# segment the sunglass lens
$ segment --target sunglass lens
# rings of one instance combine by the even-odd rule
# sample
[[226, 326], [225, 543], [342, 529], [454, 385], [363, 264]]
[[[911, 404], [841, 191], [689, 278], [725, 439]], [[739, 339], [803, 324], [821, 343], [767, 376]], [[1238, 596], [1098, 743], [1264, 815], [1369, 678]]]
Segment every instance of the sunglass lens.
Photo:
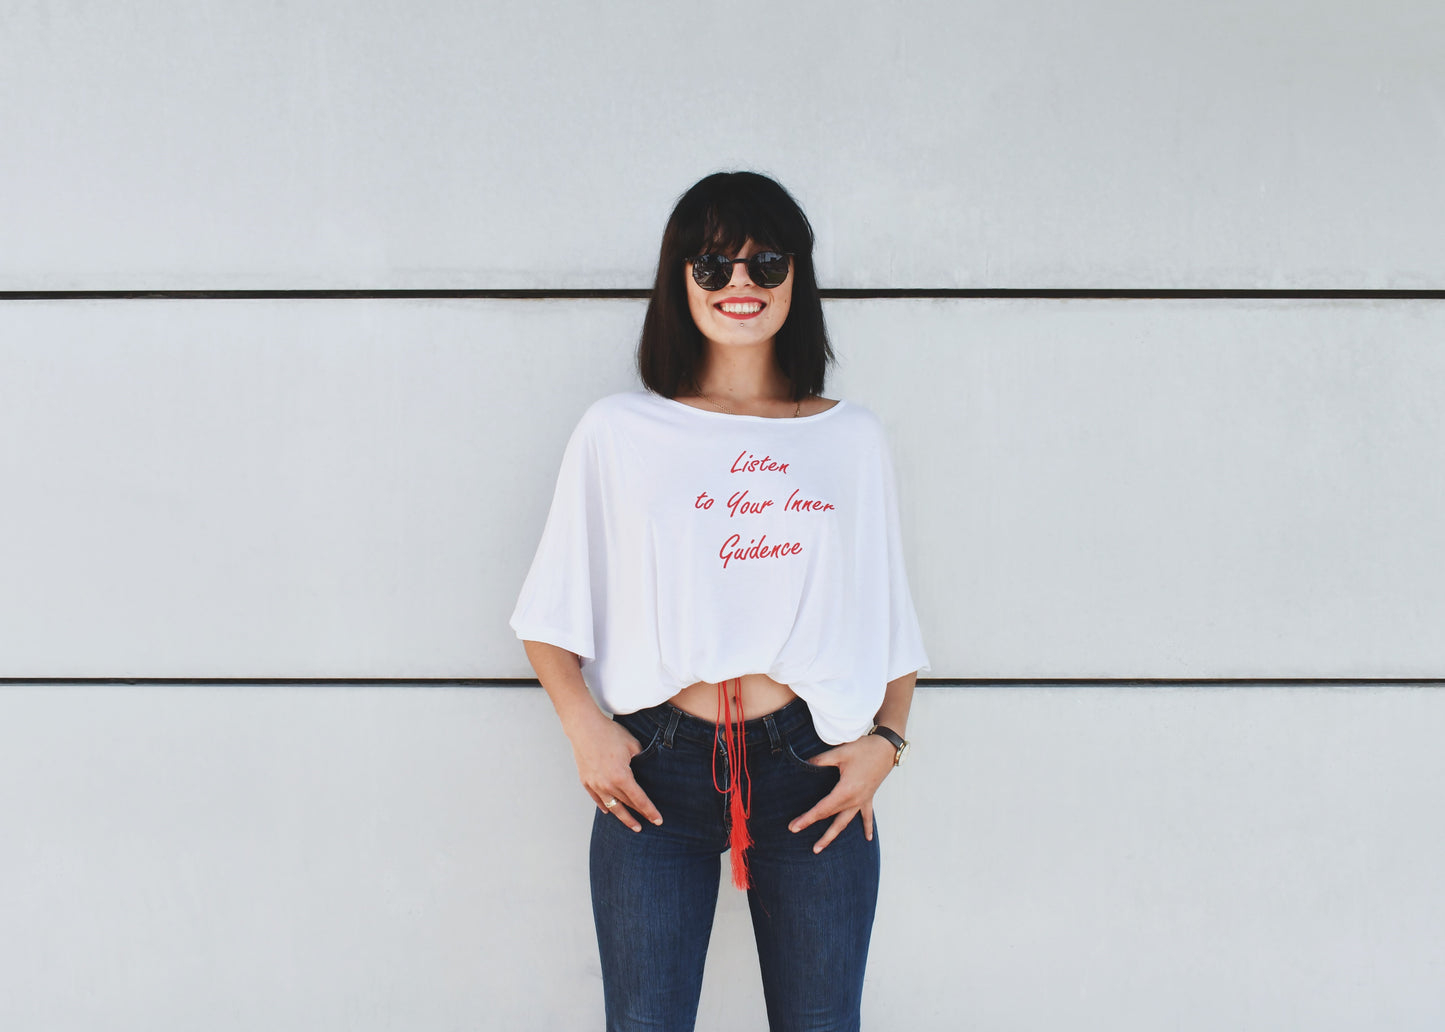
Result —
[[700, 287], [709, 291], [720, 290], [731, 281], [732, 265], [725, 256], [714, 254], [704, 254], [693, 260], [693, 277]]
[[776, 252], [764, 251], [754, 255], [748, 260], [749, 275], [757, 285], [766, 288], [773, 288], [782, 284], [787, 277], [789, 269], [787, 256]]

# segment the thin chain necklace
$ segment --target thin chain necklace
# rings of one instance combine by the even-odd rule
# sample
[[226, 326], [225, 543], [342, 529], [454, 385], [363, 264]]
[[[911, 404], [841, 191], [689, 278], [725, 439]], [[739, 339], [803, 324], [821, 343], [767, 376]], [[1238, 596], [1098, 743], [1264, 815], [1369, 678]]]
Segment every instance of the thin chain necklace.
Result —
[[[739, 413], [734, 412], [713, 399], [699, 388], [698, 393], [705, 400], [719, 408], [726, 414], [739, 415]], [[801, 399], [799, 399], [792, 417], [799, 417], [801, 409]]]

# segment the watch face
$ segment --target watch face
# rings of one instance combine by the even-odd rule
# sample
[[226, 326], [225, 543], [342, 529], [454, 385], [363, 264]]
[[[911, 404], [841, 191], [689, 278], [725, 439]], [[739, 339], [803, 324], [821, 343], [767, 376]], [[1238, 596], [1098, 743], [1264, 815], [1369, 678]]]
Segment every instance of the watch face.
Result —
[[903, 744], [898, 750], [895, 760], [895, 766], [900, 765], [906, 757], [910, 747], [910, 743], [905, 740]]

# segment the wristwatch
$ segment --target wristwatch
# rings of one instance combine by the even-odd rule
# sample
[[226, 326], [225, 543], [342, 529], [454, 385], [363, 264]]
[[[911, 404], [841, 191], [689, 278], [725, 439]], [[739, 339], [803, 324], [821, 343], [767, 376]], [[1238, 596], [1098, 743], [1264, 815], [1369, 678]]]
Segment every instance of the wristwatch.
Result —
[[896, 732], [885, 726], [875, 724], [868, 734], [882, 737], [895, 747], [896, 753], [894, 761], [895, 767], [902, 763], [909, 749], [909, 742], [903, 738]]

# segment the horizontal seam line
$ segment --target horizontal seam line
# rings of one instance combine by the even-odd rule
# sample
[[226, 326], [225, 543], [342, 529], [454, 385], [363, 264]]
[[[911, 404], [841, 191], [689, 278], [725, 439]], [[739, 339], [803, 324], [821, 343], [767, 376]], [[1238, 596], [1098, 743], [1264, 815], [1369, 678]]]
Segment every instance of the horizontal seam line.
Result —
[[[290, 685], [444, 685], [490, 687], [541, 687], [537, 679], [517, 678], [382, 678], [192, 677], [26, 677], [0, 676], [0, 685]], [[1163, 678], [1136, 677], [1132, 678], [919, 678], [918, 686], [1027, 685], [1135, 686], [1222, 685], [1370, 685], [1374, 686], [1445, 685], [1445, 678], [1295, 677]]]
[[[1030, 288], [832, 288], [819, 291], [824, 300], [877, 299], [986, 299], [990, 298], [1051, 299], [1098, 299], [1343, 300], [1445, 300], [1445, 289], [1280, 289]], [[0, 291], [0, 301], [174, 299], [194, 300], [419, 299], [538, 300], [593, 299], [648, 299], [650, 289], [498, 289], [326, 289], [304, 290], [14, 290]]]

